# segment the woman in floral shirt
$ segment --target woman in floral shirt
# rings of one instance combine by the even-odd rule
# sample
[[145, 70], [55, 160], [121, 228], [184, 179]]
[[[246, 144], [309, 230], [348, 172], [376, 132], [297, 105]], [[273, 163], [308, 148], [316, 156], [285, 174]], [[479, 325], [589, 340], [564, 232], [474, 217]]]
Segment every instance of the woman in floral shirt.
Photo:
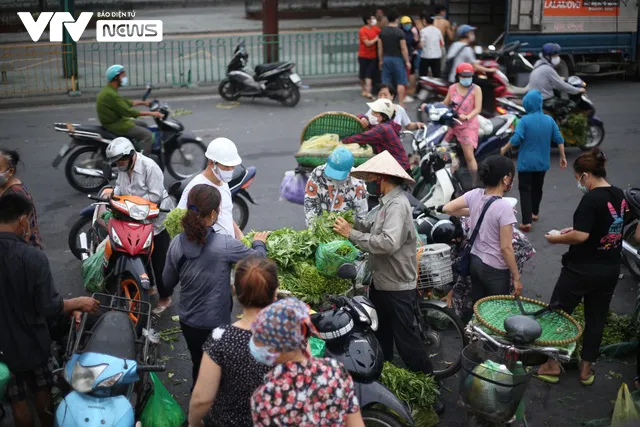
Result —
[[308, 340], [314, 329], [309, 316], [309, 309], [305, 304], [294, 298], [288, 298], [274, 303], [260, 312], [252, 328], [253, 335], [249, 345], [252, 355], [258, 362], [276, 367], [265, 376], [265, 383], [254, 392], [251, 401], [251, 406], [254, 426], [329, 427], [364, 427], [364, 422], [362, 418], [352, 379], [339, 362], [331, 359], [318, 359], [311, 356], [308, 347]]
[[326, 164], [315, 168], [311, 174], [307, 183], [304, 200], [304, 207], [307, 226], [309, 226], [313, 219], [321, 215], [324, 211], [341, 212], [353, 210], [358, 220], [363, 220], [368, 211], [366, 185], [361, 181], [351, 177], [350, 172], [354, 164], [354, 157], [350, 150], [340, 146], [332, 152]]

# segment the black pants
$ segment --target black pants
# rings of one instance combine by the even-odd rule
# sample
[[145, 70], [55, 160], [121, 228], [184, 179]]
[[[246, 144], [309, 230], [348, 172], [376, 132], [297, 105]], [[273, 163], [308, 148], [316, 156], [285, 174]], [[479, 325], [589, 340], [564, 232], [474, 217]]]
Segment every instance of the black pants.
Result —
[[509, 295], [510, 281], [511, 278], [509, 269], [503, 270], [497, 269], [486, 264], [476, 255], [471, 255], [470, 271], [471, 275], [472, 290], [471, 294], [474, 305], [479, 300], [487, 296], [500, 295]]
[[153, 238], [153, 242], [154, 248], [151, 256], [151, 260], [155, 284], [157, 286], [158, 292], [161, 298], [166, 298], [172, 296], [172, 291], [168, 291], [165, 289], [162, 277], [166, 261], [167, 254], [171, 240], [168, 231], [164, 230]]
[[208, 337], [212, 334], [212, 329], [204, 329], [194, 328], [185, 324], [181, 320], [180, 324], [182, 332], [192, 359], [192, 377], [193, 381], [192, 390], [196, 383], [203, 355], [203, 346]]
[[379, 291], [374, 289], [375, 283], [370, 290], [370, 299], [376, 308], [379, 319], [379, 325], [376, 336], [381, 345], [386, 361], [392, 362], [394, 358], [394, 343], [402, 359], [410, 370], [427, 374], [433, 373], [433, 368], [424, 345], [417, 329], [414, 325], [416, 321], [414, 307], [418, 296], [416, 290], [398, 291]]
[[420, 63], [419, 76], [428, 76], [431, 69], [432, 77], [440, 78], [442, 69], [441, 64], [441, 59], [437, 58], [433, 59], [421, 58]]
[[482, 92], [482, 113], [491, 117], [492, 117], [496, 114], [496, 110], [494, 88], [491, 78], [482, 78], [475, 75], [473, 82], [479, 86]]
[[532, 215], [538, 215], [543, 192], [544, 181], [546, 172], [542, 171], [543, 172], [518, 172], [519, 187], [522, 216], [522, 224], [532, 224]]
[[585, 327], [583, 338], [583, 346], [581, 356], [584, 361], [595, 362], [599, 354], [599, 350], [611, 300], [619, 277], [620, 269], [620, 264], [604, 265], [595, 265], [571, 265], [563, 267], [552, 294], [550, 305], [561, 309], [571, 315], [581, 301], [584, 300]]

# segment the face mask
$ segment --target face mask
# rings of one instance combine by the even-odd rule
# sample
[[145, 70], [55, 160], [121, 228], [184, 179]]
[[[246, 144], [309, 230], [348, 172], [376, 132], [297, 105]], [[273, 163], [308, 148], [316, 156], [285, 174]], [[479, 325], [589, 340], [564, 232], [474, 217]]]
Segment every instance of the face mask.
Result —
[[5, 171], [4, 173], [0, 174], [0, 187], [4, 186], [8, 181], [9, 180], [8, 173], [9, 175], [9, 171]]
[[377, 21], [374, 17], [372, 20], [371, 18], [371, 26], [375, 26], [377, 25]]
[[252, 355], [256, 361], [264, 365], [273, 366], [275, 362], [279, 355], [278, 353], [271, 353], [267, 347], [259, 347], [255, 345], [255, 344], [252, 338], [249, 342], [249, 348]]
[[581, 192], [586, 194], [589, 190], [586, 186], [581, 183], [581, 179], [583, 178], [580, 178], [577, 182], [577, 187]]
[[128, 84], [128, 77], [126, 76], [121, 79], [121, 86], [127, 86]]
[[117, 167], [120, 172], [128, 172], [131, 168], [133, 165], [133, 158], [130, 158], [129, 162], [124, 166], [119, 166]]
[[220, 180], [226, 183], [230, 182], [233, 176], [233, 170], [229, 171], [223, 170], [218, 167], [214, 170], [214, 172], [218, 177]]
[[371, 115], [367, 117], [370, 125], [376, 125], [378, 124], [378, 120], [376, 116]]
[[465, 87], [469, 87], [472, 83], [473, 79], [471, 78], [460, 78], [459, 81], [461, 85]]
[[403, 26], [403, 27], [406, 31], [410, 31], [412, 27], [411, 24], [406, 24], [404, 25]]
[[559, 57], [552, 57], [551, 62], [554, 66], [556, 66], [561, 62], [561, 58]]

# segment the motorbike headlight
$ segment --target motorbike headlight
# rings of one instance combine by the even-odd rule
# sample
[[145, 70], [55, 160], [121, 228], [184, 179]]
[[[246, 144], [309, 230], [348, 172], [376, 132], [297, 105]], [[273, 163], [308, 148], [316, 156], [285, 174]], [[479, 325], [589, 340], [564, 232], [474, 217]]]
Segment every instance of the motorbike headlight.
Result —
[[111, 237], [115, 243], [119, 246], [123, 246], [123, 245], [114, 227], [111, 227], [110, 233]]
[[82, 366], [80, 362], [76, 362], [71, 379], [71, 387], [80, 393], [90, 393], [94, 388], [94, 384], [97, 379], [108, 366], [107, 364], [103, 364], [87, 367]]
[[135, 220], [140, 221], [145, 220], [149, 213], [150, 209], [150, 205], [143, 205], [132, 203], [133, 202], [126, 201], [125, 203], [130, 217]]
[[100, 382], [97, 386], [99, 388], [109, 388], [113, 386], [119, 381], [123, 374], [121, 372], [108, 378]]
[[151, 246], [153, 239], [153, 233], [150, 233], [147, 239], [144, 244], [143, 249], [146, 249]]

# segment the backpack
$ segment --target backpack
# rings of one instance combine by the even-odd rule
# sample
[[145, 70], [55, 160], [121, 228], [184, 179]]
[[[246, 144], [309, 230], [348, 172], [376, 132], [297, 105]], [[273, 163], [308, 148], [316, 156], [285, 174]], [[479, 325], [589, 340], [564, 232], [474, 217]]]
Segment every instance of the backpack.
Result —
[[454, 56], [450, 58], [448, 56], [446, 59], [445, 70], [443, 76], [443, 78], [448, 80], [450, 74], [457, 59], [463, 51], [467, 48], [472, 48], [468, 45], [466, 45], [461, 48], [458, 51]]

